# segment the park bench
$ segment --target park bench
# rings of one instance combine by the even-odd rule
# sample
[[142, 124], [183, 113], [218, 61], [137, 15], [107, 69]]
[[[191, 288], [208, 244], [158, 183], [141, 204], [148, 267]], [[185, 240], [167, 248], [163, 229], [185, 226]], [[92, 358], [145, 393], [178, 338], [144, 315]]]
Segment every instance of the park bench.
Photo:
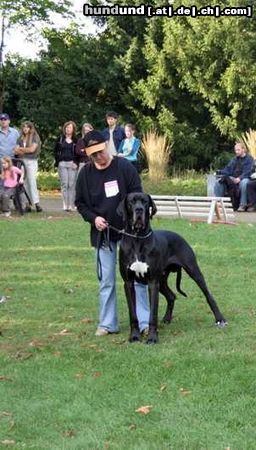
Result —
[[153, 195], [151, 196], [155, 203], [157, 208], [157, 216], [162, 217], [168, 217], [172, 216], [180, 218], [194, 218], [207, 220], [208, 224], [215, 222], [226, 223], [234, 222], [235, 217], [231, 201], [229, 197], [183, 196]]

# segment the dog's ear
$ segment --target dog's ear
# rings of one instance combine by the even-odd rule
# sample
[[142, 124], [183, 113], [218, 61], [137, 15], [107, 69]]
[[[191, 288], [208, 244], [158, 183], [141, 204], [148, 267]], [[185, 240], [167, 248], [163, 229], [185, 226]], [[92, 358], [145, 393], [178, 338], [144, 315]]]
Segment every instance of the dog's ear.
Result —
[[116, 211], [118, 215], [122, 217], [124, 222], [126, 221], [127, 217], [127, 211], [126, 200], [126, 196], [119, 204]]
[[156, 214], [157, 210], [156, 204], [155, 203], [152, 199], [150, 195], [148, 195], [149, 201], [149, 205], [151, 209], [150, 212], [150, 218], [151, 218]]

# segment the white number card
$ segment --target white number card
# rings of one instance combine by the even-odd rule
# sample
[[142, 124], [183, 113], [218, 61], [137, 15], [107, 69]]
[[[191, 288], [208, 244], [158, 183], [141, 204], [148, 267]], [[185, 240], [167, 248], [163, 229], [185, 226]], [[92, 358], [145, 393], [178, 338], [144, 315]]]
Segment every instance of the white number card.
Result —
[[119, 192], [119, 189], [117, 180], [112, 180], [114, 181], [111, 181], [104, 183], [105, 193], [107, 198], [116, 196]]

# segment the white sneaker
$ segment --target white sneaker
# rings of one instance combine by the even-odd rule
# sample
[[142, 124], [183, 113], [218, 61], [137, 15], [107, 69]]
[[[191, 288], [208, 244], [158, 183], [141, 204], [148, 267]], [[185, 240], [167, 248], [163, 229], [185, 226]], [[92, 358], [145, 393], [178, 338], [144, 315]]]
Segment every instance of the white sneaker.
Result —
[[4, 215], [6, 217], [10, 217], [11, 216], [11, 212], [9, 211], [7, 212], [5, 212]]
[[105, 328], [98, 327], [96, 331], [95, 336], [101, 337], [99, 336], [105, 336], [109, 334], [108, 330], [104, 329]]

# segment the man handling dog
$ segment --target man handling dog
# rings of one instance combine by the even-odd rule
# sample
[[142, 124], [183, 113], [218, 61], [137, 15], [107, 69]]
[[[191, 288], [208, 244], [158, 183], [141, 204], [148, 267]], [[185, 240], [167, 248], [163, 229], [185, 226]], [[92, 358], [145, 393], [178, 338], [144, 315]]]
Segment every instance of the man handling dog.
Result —
[[[123, 226], [122, 219], [116, 212], [119, 204], [129, 193], [142, 191], [139, 175], [131, 163], [124, 158], [119, 158], [111, 155], [107, 149], [104, 136], [98, 130], [93, 130], [85, 135], [85, 150], [90, 162], [82, 168], [79, 174], [76, 186], [76, 199], [75, 203], [79, 212], [85, 220], [91, 224], [91, 245], [96, 248], [97, 258], [97, 267], [99, 282], [99, 323], [96, 332], [97, 337], [119, 332], [119, 325], [117, 311], [116, 280], [116, 267], [117, 245], [121, 235], [117, 230], [121, 230]], [[146, 286], [137, 282], [135, 288], [137, 301], [136, 312], [138, 317], [139, 329], [141, 333], [148, 328], [149, 316], [149, 310]]]

